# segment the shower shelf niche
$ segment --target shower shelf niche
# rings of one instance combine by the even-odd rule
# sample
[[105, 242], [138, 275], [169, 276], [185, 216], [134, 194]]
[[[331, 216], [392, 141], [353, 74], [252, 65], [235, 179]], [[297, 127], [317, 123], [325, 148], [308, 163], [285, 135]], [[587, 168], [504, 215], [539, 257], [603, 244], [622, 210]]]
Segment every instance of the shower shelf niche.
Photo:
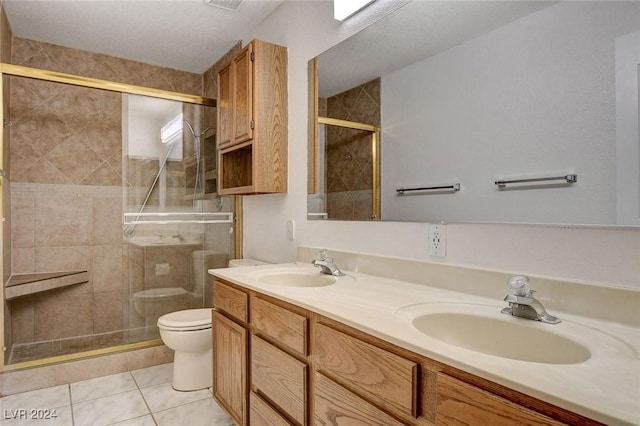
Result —
[[9, 301], [17, 298], [73, 285], [87, 283], [89, 279], [88, 271], [61, 271], [59, 272], [32, 273], [12, 275], [5, 286], [5, 299]]

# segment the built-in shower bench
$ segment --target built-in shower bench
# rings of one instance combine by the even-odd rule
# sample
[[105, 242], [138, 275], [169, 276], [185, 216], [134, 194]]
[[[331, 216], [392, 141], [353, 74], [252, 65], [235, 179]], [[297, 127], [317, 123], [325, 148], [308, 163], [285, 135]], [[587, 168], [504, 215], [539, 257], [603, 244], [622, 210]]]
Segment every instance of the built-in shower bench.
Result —
[[7, 301], [21, 297], [77, 284], [87, 283], [89, 279], [88, 271], [61, 271], [57, 272], [33, 273], [12, 275], [5, 286], [5, 298]]

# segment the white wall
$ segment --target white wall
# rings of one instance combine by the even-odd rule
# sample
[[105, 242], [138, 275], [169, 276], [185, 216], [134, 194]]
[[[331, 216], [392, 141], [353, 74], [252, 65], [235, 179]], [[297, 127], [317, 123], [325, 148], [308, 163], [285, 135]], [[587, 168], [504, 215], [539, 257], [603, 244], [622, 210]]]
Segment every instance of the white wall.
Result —
[[[394, 220], [444, 220], [449, 221], [596, 224], [616, 225], [616, 124], [615, 79], [615, 44], [618, 37], [640, 30], [640, 3], [568, 2], [533, 14], [448, 50], [382, 77], [382, 218]], [[521, 190], [499, 190], [494, 180], [566, 175], [577, 172], [578, 182], [570, 186]], [[457, 182], [462, 184], [459, 193], [407, 196], [396, 196], [396, 188]]]
[[[289, 54], [289, 190], [287, 194], [265, 195], [244, 197], [244, 256], [272, 262], [289, 262], [295, 260], [297, 245], [313, 246], [416, 259], [589, 282], [640, 288], [640, 230], [597, 229], [535, 226], [451, 224], [447, 226], [447, 258], [429, 258], [426, 247], [427, 225], [423, 223], [306, 221], [307, 91], [307, 61], [352, 34], [372, 20], [371, 13], [390, 6], [389, 2], [378, 1], [353, 19], [340, 24], [332, 19], [332, 3], [327, 1], [295, 1], [283, 3], [264, 23], [247, 34], [245, 41], [257, 38], [287, 46]], [[296, 241], [287, 241], [286, 222], [289, 218], [296, 221]]]

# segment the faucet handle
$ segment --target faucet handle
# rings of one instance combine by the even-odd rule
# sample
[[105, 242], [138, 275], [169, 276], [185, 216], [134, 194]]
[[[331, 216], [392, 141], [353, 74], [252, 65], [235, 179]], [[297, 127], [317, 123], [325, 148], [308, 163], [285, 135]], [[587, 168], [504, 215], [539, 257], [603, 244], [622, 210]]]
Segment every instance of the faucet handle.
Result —
[[529, 278], [524, 275], [515, 275], [508, 280], [507, 284], [510, 290], [517, 296], [530, 296], [531, 292], [529, 285]]
[[327, 249], [321, 249], [316, 252], [316, 260], [321, 261], [327, 260], [328, 258], [328, 256]]

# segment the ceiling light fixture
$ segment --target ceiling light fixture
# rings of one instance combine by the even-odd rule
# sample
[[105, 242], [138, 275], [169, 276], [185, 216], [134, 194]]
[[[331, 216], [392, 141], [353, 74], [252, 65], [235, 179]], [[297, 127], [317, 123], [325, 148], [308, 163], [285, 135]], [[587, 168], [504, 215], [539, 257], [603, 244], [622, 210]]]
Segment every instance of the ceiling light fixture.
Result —
[[226, 10], [233, 11], [237, 11], [243, 1], [244, 0], [204, 0], [204, 3], [213, 6], [221, 8]]
[[375, 0], [334, 0], [334, 20], [342, 21], [353, 15], [374, 1]]

